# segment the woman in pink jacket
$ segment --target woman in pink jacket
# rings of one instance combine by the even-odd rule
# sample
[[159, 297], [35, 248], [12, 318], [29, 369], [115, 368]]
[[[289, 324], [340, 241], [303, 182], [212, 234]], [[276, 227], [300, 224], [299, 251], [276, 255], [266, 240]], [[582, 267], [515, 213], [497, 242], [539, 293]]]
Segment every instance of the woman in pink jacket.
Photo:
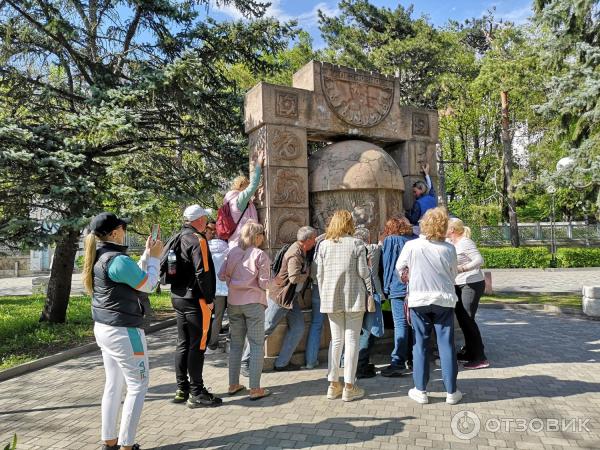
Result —
[[250, 400], [256, 400], [271, 394], [268, 390], [260, 387], [260, 379], [263, 367], [264, 349], [264, 313], [267, 305], [266, 292], [270, 279], [270, 258], [260, 247], [264, 241], [264, 226], [254, 221], [248, 221], [241, 229], [239, 245], [230, 250], [218, 274], [219, 279], [226, 282], [228, 286], [228, 305], [231, 339], [229, 362], [229, 388], [228, 393], [232, 395], [245, 389], [239, 382], [241, 362], [245, 339], [247, 338], [250, 346], [249, 378], [250, 384]]

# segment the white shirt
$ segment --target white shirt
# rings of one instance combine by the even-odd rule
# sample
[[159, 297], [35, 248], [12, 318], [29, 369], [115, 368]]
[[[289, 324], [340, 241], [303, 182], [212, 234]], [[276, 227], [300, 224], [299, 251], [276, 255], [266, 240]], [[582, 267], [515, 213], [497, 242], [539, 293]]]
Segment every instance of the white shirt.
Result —
[[457, 301], [454, 284], [457, 273], [457, 258], [456, 251], [453, 245], [442, 241], [429, 241], [423, 235], [418, 238], [405, 243], [395, 267], [400, 275], [404, 267], [409, 267], [408, 304], [410, 308], [435, 304], [441, 306], [454, 308]]
[[479, 282], [484, 280], [484, 275], [480, 267], [484, 264], [484, 260], [477, 247], [474, 241], [464, 236], [454, 244], [457, 254], [458, 266], [462, 266], [463, 272], [457, 274], [455, 281], [455, 285], [463, 285], [469, 283]]

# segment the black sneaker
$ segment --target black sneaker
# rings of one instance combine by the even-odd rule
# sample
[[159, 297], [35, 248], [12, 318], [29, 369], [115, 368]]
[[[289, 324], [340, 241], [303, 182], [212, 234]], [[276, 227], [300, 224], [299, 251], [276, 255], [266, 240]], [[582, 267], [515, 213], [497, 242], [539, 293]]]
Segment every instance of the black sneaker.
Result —
[[103, 444], [102, 449], [103, 450], [119, 450], [121, 445], [117, 444], [110, 446], [106, 444]]
[[189, 396], [189, 392], [182, 390], [178, 389], [175, 394], [173, 401], [175, 403], [182, 403], [188, 400]]
[[390, 365], [385, 368], [381, 370], [381, 375], [385, 377], [400, 377], [404, 374], [404, 370], [402, 367], [394, 365]]
[[297, 365], [290, 363], [285, 366], [281, 367], [274, 366], [274, 371], [279, 372], [292, 371], [296, 371], [301, 369], [301, 367]]
[[376, 372], [375, 371], [373, 366], [373, 368], [369, 366], [359, 369], [356, 373], [356, 377], [359, 379], [372, 378], [376, 376]]
[[222, 399], [215, 396], [211, 393], [205, 388], [203, 388], [200, 394], [196, 396], [192, 395], [190, 397], [187, 401], [187, 406], [192, 409], [197, 408], [212, 407], [216, 407], [222, 405]]

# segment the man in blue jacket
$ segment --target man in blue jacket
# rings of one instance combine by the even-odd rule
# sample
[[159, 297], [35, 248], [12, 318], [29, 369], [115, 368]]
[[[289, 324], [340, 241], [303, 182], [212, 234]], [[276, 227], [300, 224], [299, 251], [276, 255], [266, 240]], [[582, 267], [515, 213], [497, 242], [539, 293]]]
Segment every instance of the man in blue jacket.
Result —
[[407, 217], [412, 225], [415, 226], [415, 234], [418, 234], [418, 225], [420, 220], [427, 210], [437, 207], [437, 196], [429, 175], [429, 164], [423, 164], [422, 168], [425, 178], [425, 182], [419, 180], [413, 184], [413, 193], [415, 197], [415, 200], [411, 209], [408, 213]]

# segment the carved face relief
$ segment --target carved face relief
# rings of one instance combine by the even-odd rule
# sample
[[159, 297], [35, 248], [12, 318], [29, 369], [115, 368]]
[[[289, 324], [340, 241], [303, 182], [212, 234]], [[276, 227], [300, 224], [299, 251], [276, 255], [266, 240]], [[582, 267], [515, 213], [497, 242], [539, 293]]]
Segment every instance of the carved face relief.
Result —
[[295, 93], [286, 92], [282, 91], [276, 91], [276, 106], [275, 111], [277, 116], [291, 118], [298, 118], [298, 95]]
[[422, 113], [416, 113], [416, 112], [412, 114], [412, 134], [414, 135], [429, 136], [430, 133], [429, 128], [429, 115]]
[[375, 210], [375, 200], [369, 200], [362, 204], [357, 205], [353, 205], [353, 208], [351, 212], [356, 227], [362, 226], [368, 228], [370, 228], [373, 223]]
[[358, 72], [329, 65], [323, 65], [321, 71], [321, 78], [323, 91], [328, 103], [339, 118], [348, 124], [360, 127], [373, 127], [382, 121], [390, 111], [394, 96], [394, 81], [382, 75], [373, 75], [362, 72]]
[[275, 190], [273, 199], [274, 203], [280, 205], [289, 204], [303, 205], [306, 201], [306, 190], [304, 180], [302, 176], [290, 169], [277, 169], [275, 176]]

